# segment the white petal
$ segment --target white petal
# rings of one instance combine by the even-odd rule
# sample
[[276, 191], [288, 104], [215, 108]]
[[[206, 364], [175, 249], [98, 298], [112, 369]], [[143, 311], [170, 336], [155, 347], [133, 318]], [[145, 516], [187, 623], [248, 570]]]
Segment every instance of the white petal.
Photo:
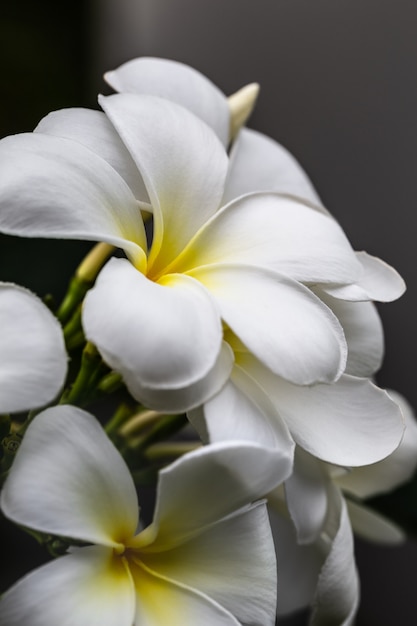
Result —
[[327, 490], [328, 478], [319, 460], [305, 452], [302, 448], [297, 446], [295, 451], [294, 466], [293, 472], [285, 483], [285, 492], [288, 509], [296, 529], [299, 544], [311, 543], [317, 539], [323, 527], [327, 511]]
[[346, 502], [351, 524], [354, 532], [365, 540], [384, 544], [393, 545], [403, 543], [406, 538], [404, 531], [398, 526], [385, 517], [362, 504], [358, 504], [352, 501], [348, 500]]
[[314, 289], [314, 291], [335, 314], [343, 328], [348, 348], [348, 355], [345, 373], [363, 377], [370, 377], [381, 367], [384, 351], [384, 340], [382, 323], [375, 305], [371, 302], [351, 302], [334, 298], [319, 289]]
[[235, 366], [232, 373], [232, 378], [215, 397], [205, 403], [203, 408], [188, 414], [190, 419], [204, 439], [204, 433], [208, 433], [206, 441], [214, 442], [243, 440], [256, 443], [262, 446], [273, 448], [285, 456], [291, 457], [293, 452], [294, 444], [287, 427], [264, 392], [250, 376], [238, 366]]
[[135, 626], [186, 626], [190, 625], [207, 626], [240, 626], [239, 622], [231, 614], [212, 599], [196, 590], [165, 578], [148, 569], [142, 562], [136, 566], [132, 564], [131, 569], [135, 583], [137, 595]]
[[310, 544], [302, 545], [298, 544], [295, 530], [291, 521], [275, 505], [273, 494], [268, 499], [268, 507], [270, 520], [274, 541], [277, 560], [278, 576], [278, 593], [277, 612], [278, 616], [286, 615], [309, 606], [313, 598], [319, 573], [323, 562], [323, 556], [317, 544]]
[[246, 193], [262, 191], [271, 191], [298, 196], [315, 204], [320, 204], [320, 200], [305, 172], [293, 156], [281, 145], [265, 135], [250, 129], [242, 129], [231, 150], [231, 162], [224, 195], [224, 204]]
[[21, 580], [4, 595], [0, 602], [0, 623], [9, 626], [76, 626], [132, 626], [135, 608], [135, 596], [132, 582], [120, 559], [114, 556], [112, 550], [94, 546], [79, 549], [38, 569]]
[[160, 472], [159, 477], [157, 500], [153, 524], [136, 537], [135, 545], [148, 547], [145, 549], [152, 552], [164, 550], [182, 543], [201, 533], [205, 527], [219, 521], [269, 491], [288, 476], [291, 470], [292, 458], [277, 459], [277, 453], [269, 448], [240, 441], [220, 443], [201, 448], [184, 456]]
[[134, 534], [138, 521], [138, 506], [136, 493], [132, 478], [122, 458], [93, 416], [75, 407], [62, 405], [48, 409], [37, 416], [30, 425], [24, 437], [1, 495], [1, 508], [6, 516], [17, 523], [40, 531], [100, 544], [114, 546]]
[[339, 465], [353, 466], [371, 464], [388, 456], [399, 444], [403, 435], [404, 427], [400, 410], [387, 394], [367, 380], [344, 375], [335, 383], [329, 385], [297, 386], [275, 376], [258, 362], [251, 358], [246, 358], [244, 364], [242, 356], [241, 364], [263, 387], [282, 417], [286, 422], [295, 441], [303, 448], [320, 459]]
[[353, 282], [360, 276], [361, 267], [341, 228], [334, 219], [315, 210], [298, 200], [271, 193], [256, 193], [239, 199], [219, 211], [208, 223], [204, 225], [174, 265], [176, 271], [185, 271], [201, 266], [218, 263], [238, 263], [262, 266], [279, 271], [304, 283]]
[[103, 112], [84, 108], [68, 108], [50, 113], [39, 123], [34, 132], [39, 132], [45, 134], [71, 139], [80, 143], [91, 150], [104, 159], [114, 168], [127, 183], [137, 199], [144, 202], [149, 202], [145, 186], [138, 170], [132, 158], [112, 125]]
[[229, 131], [229, 110], [227, 100], [224, 94], [205, 76], [191, 67], [173, 60], [147, 57], [141, 57], [127, 62], [115, 70], [105, 74], [105, 80], [117, 91], [122, 93], [149, 94], [166, 98], [184, 106], [212, 127], [224, 145], [228, 143]]
[[177, 413], [191, 410], [207, 401], [219, 391], [229, 378], [233, 367], [234, 358], [233, 351], [224, 341], [215, 363], [209, 372], [201, 379], [188, 386], [178, 389], [149, 388], [142, 385], [134, 372], [124, 371], [124, 380], [131, 394], [145, 405], [155, 410], [167, 413]]
[[138, 266], [143, 266], [146, 247], [146, 238], [138, 204], [126, 183], [106, 161], [75, 141], [36, 133], [6, 137], [0, 141], [0, 232], [22, 236], [104, 241], [124, 249]]
[[339, 626], [352, 626], [353, 624], [359, 601], [359, 583], [354, 558], [353, 538], [345, 503], [336, 489], [332, 498], [334, 510], [333, 519], [329, 521], [330, 526], [336, 525], [337, 530], [332, 541], [330, 551], [320, 572], [314, 603], [314, 609], [311, 622], [312, 626], [325, 626], [332, 624]]
[[326, 288], [327, 292], [335, 297], [343, 299], [355, 301], [374, 300], [382, 302], [389, 302], [398, 299], [404, 292], [406, 288], [404, 281], [395, 269], [376, 257], [371, 256], [364, 252], [360, 252], [355, 254], [363, 269], [361, 275], [357, 281], [352, 285], [330, 288]]
[[341, 326], [333, 314], [309, 289], [287, 277], [261, 268], [246, 266], [219, 265], [197, 269], [189, 273], [206, 286], [218, 303], [223, 319], [250, 351], [275, 373], [298, 384], [308, 384], [319, 381], [332, 381], [339, 377], [344, 368], [347, 350]]
[[170, 101], [155, 97], [126, 94], [117, 94], [100, 99], [100, 103], [130, 152], [141, 173], [147, 189], [154, 212], [154, 238], [150, 255], [150, 265], [154, 264], [153, 269], [154, 274], [160, 270], [180, 252], [199, 228], [218, 208], [221, 199], [228, 163], [226, 152], [214, 133], [202, 122], [187, 110]]
[[276, 565], [274, 555], [274, 548], [265, 504], [258, 504], [211, 526], [197, 537], [168, 552], [148, 553], [144, 558], [146, 565], [157, 573], [204, 593], [229, 611], [241, 622], [247, 624], [274, 624], [276, 603]]
[[337, 482], [342, 489], [360, 498], [368, 498], [391, 490], [408, 481], [415, 472], [417, 464], [417, 424], [411, 407], [401, 395], [389, 390], [390, 397], [400, 406], [405, 422], [405, 431], [401, 443], [391, 455], [379, 462], [368, 466], [355, 468], [346, 474], [337, 478]]
[[63, 386], [67, 369], [67, 359], [61, 327], [56, 319], [43, 303], [32, 293], [18, 286], [0, 282], [0, 412], [4, 413], [20, 411], [42, 406], [53, 399]]
[[[139, 393], [140, 388], [171, 391], [188, 388], [210, 373], [217, 362], [222, 342], [222, 333], [220, 317], [210, 297], [201, 285], [188, 276], [174, 275], [164, 277], [164, 284], [158, 284], [149, 280], [139, 272], [125, 259], [112, 259], [101, 271], [95, 286], [87, 295], [83, 311], [83, 323], [87, 338], [95, 344], [108, 364], [125, 377], [133, 392]], [[134, 387], [134, 378], [138, 379], [138, 387]]]

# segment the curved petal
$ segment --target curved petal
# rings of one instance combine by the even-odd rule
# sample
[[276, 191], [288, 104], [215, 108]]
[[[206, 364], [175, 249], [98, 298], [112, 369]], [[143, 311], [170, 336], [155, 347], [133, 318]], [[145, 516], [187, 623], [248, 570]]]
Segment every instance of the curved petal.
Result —
[[241, 622], [247, 624], [274, 624], [276, 604], [276, 566], [273, 543], [265, 503], [258, 504], [209, 527], [205, 532], [169, 552], [169, 559], [166, 552], [147, 554], [144, 558], [146, 565], [158, 574], [198, 590], [213, 599], [230, 612]]
[[359, 603], [359, 582], [355, 564], [353, 538], [345, 503], [338, 490], [334, 489], [330, 499], [332, 510], [329, 520], [329, 527], [335, 527], [336, 531], [331, 533], [331, 547], [320, 573], [314, 600], [314, 608], [311, 622], [311, 626], [326, 626], [331, 623], [340, 626], [352, 626]]
[[401, 443], [391, 455], [379, 462], [368, 466], [355, 468], [349, 472], [337, 478], [337, 483], [343, 490], [360, 498], [366, 498], [387, 492], [410, 480], [417, 467], [417, 423], [411, 407], [401, 395], [390, 390], [389, 394], [392, 399], [401, 409], [405, 422], [405, 431]]
[[271, 191], [298, 196], [320, 206], [321, 202], [308, 177], [296, 159], [282, 146], [271, 138], [256, 131], [248, 129], [242, 129], [233, 145], [231, 152], [231, 162], [223, 199], [224, 204], [240, 196], [250, 192]]
[[200, 120], [184, 108], [161, 98], [128, 94], [117, 94], [112, 96], [100, 98], [100, 103], [130, 152], [141, 173], [147, 189], [154, 212], [154, 237], [149, 261], [154, 276], [182, 250], [198, 229], [219, 207], [228, 165], [228, 160], [225, 150], [213, 132]]
[[96, 345], [106, 362], [129, 380], [131, 387], [135, 377], [141, 387], [156, 390], [180, 390], [189, 387], [211, 372], [217, 361], [222, 343], [222, 333], [220, 317], [213, 302], [203, 287], [190, 277], [178, 275], [165, 276], [163, 284], [154, 283], [141, 274], [126, 259], [111, 259], [100, 273], [95, 286], [86, 297], [83, 310], [83, 321], [86, 337]]
[[374, 300], [382, 302], [389, 302], [398, 299], [404, 292], [406, 288], [404, 281], [395, 269], [376, 257], [370, 255], [365, 252], [359, 252], [355, 254], [362, 267], [362, 272], [358, 280], [352, 285], [330, 288], [326, 287], [326, 291], [331, 295], [338, 298], [355, 301]]
[[204, 225], [173, 265], [176, 271], [186, 271], [202, 266], [219, 263], [247, 264], [266, 267], [283, 273], [301, 282], [310, 283], [354, 282], [360, 274], [361, 267], [341, 228], [334, 219], [315, 210], [298, 200], [271, 193], [257, 193], [237, 199], [215, 214], [208, 223]]
[[223, 319], [250, 351], [275, 373], [298, 384], [309, 384], [320, 381], [332, 381], [339, 377], [344, 368], [347, 352], [342, 328], [334, 315], [309, 289], [289, 278], [262, 268], [247, 266], [219, 265], [199, 268], [189, 273], [208, 289], [218, 303]]
[[292, 466], [292, 456], [277, 458], [277, 453], [269, 448], [240, 441], [209, 445], [187, 454], [160, 472], [154, 522], [135, 538], [134, 545], [147, 552], [160, 552], [177, 546], [201, 534], [205, 528], [221, 520], [269, 491], [288, 477]]
[[296, 443], [313, 455], [325, 461], [339, 465], [352, 466], [371, 464], [388, 456], [400, 443], [404, 430], [404, 425], [400, 409], [390, 398], [386, 392], [372, 384], [369, 380], [343, 375], [336, 383], [328, 385], [318, 384], [311, 386], [296, 386], [274, 375], [252, 356], [242, 357], [240, 363], [262, 386], [287, 424]]
[[61, 327], [56, 319], [43, 303], [31, 292], [12, 284], [0, 283], [0, 413], [16, 412], [43, 406], [54, 398], [63, 386], [67, 370], [67, 356]]
[[165, 413], [178, 413], [191, 410], [207, 401], [219, 391], [229, 378], [233, 367], [234, 358], [233, 351], [224, 341], [215, 363], [209, 372], [201, 379], [181, 389], [166, 389], [145, 387], [133, 372], [128, 371], [124, 372], [124, 380], [132, 396], [143, 403], [144, 405]]
[[370, 377], [381, 367], [384, 351], [384, 339], [382, 323], [375, 305], [371, 302], [351, 302], [334, 298], [323, 291], [315, 288], [314, 292], [334, 313], [339, 320], [343, 328], [348, 348], [348, 354], [345, 373], [361, 377]]
[[359, 504], [346, 499], [347, 508], [354, 533], [368, 541], [389, 545], [394, 545], [403, 543], [406, 539], [406, 534], [401, 528], [385, 517], [362, 504]]
[[135, 610], [135, 596], [132, 581], [121, 560], [113, 555], [113, 551], [102, 547], [93, 546], [77, 550], [42, 567], [25, 577], [2, 596], [0, 603], [0, 623], [9, 626], [57, 626], [132, 626]]
[[138, 204], [126, 183], [106, 161], [75, 141], [36, 133], [6, 137], [0, 141], [0, 232], [19, 236], [90, 240], [106, 242], [124, 249], [138, 266], [143, 267], [145, 261], [146, 237]]
[[296, 446], [293, 472], [285, 483], [286, 500], [289, 512], [297, 532], [297, 537], [300, 544], [312, 543], [318, 538], [324, 524], [327, 512], [327, 498], [328, 478], [319, 460], [305, 452], [302, 448]]
[[225, 609], [212, 599], [196, 590], [161, 576], [147, 568], [142, 562], [131, 566], [131, 570], [136, 588], [137, 599], [135, 625], [146, 626], [182, 626], [190, 624], [196, 624], [203, 626], [240, 626], [239, 622]]
[[224, 145], [227, 145], [229, 136], [230, 115], [226, 97], [209, 79], [196, 70], [182, 63], [172, 60], [148, 57], [142, 57], [128, 61], [115, 70], [106, 73], [104, 77], [108, 84], [120, 93], [146, 94], [158, 96], [174, 101], [188, 109], [204, 121], [212, 128]]
[[301, 609], [307, 608], [312, 602], [319, 574], [323, 561], [323, 554], [316, 543], [301, 545], [297, 542], [296, 532], [290, 519], [275, 504], [273, 492], [268, 498], [268, 510], [274, 541], [277, 560], [278, 574], [278, 593], [277, 612], [278, 616], [284, 616]]
[[144, 202], [150, 202], [141, 176], [131, 156], [112, 125], [103, 112], [84, 108], [68, 108], [52, 112], [42, 119], [34, 131], [40, 133], [73, 140], [81, 144], [101, 157], [115, 169], [130, 187], [137, 200]]
[[279, 454], [292, 458], [294, 443], [285, 424], [264, 392], [250, 376], [238, 366], [234, 366], [231, 380], [227, 382], [218, 394], [204, 404], [202, 408], [187, 415], [200, 434], [208, 433], [206, 441], [215, 442], [239, 440], [253, 442], [266, 447], [276, 449]]
[[5, 515], [16, 523], [44, 532], [94, 543], [116, 547], [135, 533], [138, 522], [138, 505], [134, 483], [122, 458], [93, 416], [75, 407], [60, 405], [46, 410], [37, 416], [27, 430], [1, 494], [1, 507]]

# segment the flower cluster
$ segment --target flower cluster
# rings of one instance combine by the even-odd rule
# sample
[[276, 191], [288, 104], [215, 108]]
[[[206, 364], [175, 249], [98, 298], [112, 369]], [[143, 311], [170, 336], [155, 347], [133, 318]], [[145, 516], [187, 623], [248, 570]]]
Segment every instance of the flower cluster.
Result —
[[[33, 131], [0, 140], [0, 233], [20, 236], [86, 240], [98, 243], [79, 267], [61, 306], [52, 312], [35, 295], [18, 286], [0, 283], [0, 410], [4, 417], [1, 510], [9, 519], [32, 532], [57, 558], [16, 583], [0, 600], [0, 624], [7, 626], [162, 626], [180, 624], [273, 626], [277, 617], [310, 605], [312, 624], [351, 625], [358, 607], [359, 583], [354, 560], [352, 530], [377, 541], [396, 542], [404, 538], [401, 529], [360, 502], [365, 498], [393, 488], [410, 478], [417, 463], [417, 426], [405, 399], [377, 387], [372, 379], [383, 358], [383, 332], [374, 301], [391, 302], [403, 293], [405, 284], [393, 268], [364, 252], [354, 252], [340, 225], [326, 210], [302, 168], [286, 150], [270, 138], [244, 127], [256, 100], [258, 85], [248, 85], [228, 98], [205, 77], [186, 65], [161, 59], [140, 58], [105, 75], [115, 94], [98, 98], [102, 110], [66, 109], [48, 114]], [[156, 486], [156, 503], [152, 522], [146, 526], [138, 512], [142, 486]], [[107, 423], [97, 406], [111, 398], [118, 405]]]

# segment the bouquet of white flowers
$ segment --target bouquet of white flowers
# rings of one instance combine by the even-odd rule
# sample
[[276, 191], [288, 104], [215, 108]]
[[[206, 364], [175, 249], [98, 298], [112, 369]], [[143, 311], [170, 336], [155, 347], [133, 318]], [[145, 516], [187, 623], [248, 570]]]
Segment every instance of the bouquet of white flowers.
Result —
[[[196, 70], [174, 61], [140, 57], [105, 75], [116, 94], [99, 98], [102, 111], [70, 107], [47, 115], [33, 131], [0, 140], [0, 232], [17, 236], [88, 240], [97, 243], [76, 271], [61, 306], [51, 308], [23, 287], [0, 282], [1, 510], [5, 516], [33, 535], [56, 558], [14, 584], [0, 600], [0, 626], [219, 626], [234, 625], [271, 626], [278, 617], [310, 605], [312, 625], [352, 625], [359, 602], [359, 583], [354, 560], [352, 532], [390, 544], [403, 540], [403, 530], [361, 502], [368, 497], [391, 489], [410, 478], [417, 463], [417, 429], [410, 407], [398, 394], [377, 388], [372, 379], [383, 358], [383, 332], [374, 301], [390, 302], [403, 294], [405, 284], [393, 268], [364, 252], [355, 253], [338, 223], [324, 207], [301, 166], [279, 143], [244, 126], [259, 94], [255, 83], [228, 97]], [[142, 486], [157, 489], [152, 523], [144, 523], [139, 513]], [[113, 407], [109, 419], [99, 411], [100, 402]]]

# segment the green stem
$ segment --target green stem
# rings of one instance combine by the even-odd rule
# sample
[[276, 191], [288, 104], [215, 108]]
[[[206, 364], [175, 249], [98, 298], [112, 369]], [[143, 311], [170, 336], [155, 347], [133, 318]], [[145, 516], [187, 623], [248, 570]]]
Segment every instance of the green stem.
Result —
[[177, 415], [168, 415], [162, 416], [149, 432], [137, 439], [130, 447], [135, 449], [137, 451], [142, 451], [149, 447], [152, 444], [168, 438], [177, 432], [187, 424], [187, 418], [185, 414], [181, 414]]

